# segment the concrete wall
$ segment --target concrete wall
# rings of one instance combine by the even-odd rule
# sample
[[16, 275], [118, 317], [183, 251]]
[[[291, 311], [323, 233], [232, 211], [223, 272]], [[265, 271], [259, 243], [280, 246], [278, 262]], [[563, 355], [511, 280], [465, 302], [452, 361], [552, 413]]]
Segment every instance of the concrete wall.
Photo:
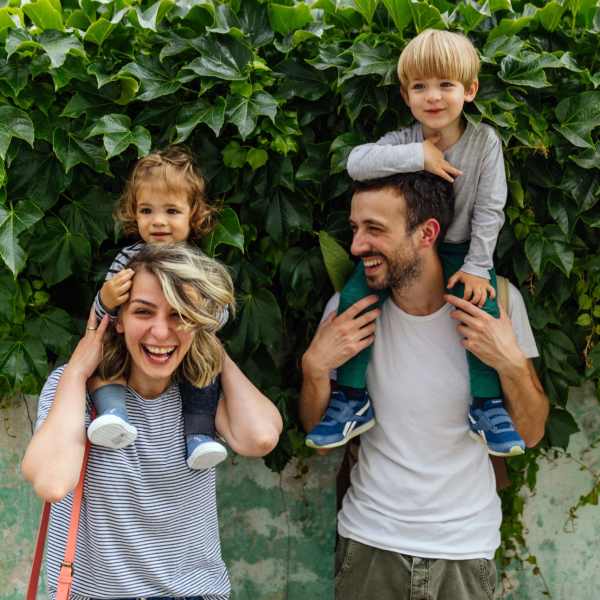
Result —
[[[232, 600], [329, 600], [333, 598], [332, 578], [335, 511], [334, 477], [340, 457], [339, 451], [326, 457], [316, 457], [301, 465], [294, 461], [281, 475], [270, 472], [261, 461], [233, 458], [218, 470], [218, 493], [223, 552], [230, 571], [233, 588]], [[521, 569], [514, 565], [508, 572], [507, 586], [497, 597], [509, 600], [598, 600], [600, 585], [600, 554], [596, 549], [600, 533], [600, 512], [597, 506], [587, 506], [579, 510], [574, 522], [569, 520], [569, 508], [600, 479], [600, 448], [592, 444], [600, 439], [600, 412], [597, 401], [589, 390], [574, 390], [569, 405], [583, 431], [572, 438], [568, 453], [553, 454], [541, 461], [536, 494], [532, 496], [526, 493], [525, 519], [529, 552], [537, 557], [542, 575], [534, 575], [531, 568]], [[31, 431], [31, 415], [36, 414], [32, 400], [0, 411], [0, 600], [22, 600], [25, 592], [40, 505], [19, 475], [18, 466]], [[303, 465], [308, 467], [308, 474], [301, 475]]]

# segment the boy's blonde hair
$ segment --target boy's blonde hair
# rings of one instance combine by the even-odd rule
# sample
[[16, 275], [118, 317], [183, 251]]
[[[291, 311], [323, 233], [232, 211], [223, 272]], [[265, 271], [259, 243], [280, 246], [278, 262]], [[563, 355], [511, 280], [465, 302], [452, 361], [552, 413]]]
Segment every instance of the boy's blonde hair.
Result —
[[469, 39], [461, 34], [442, 30], [426, 29], [410, 41], [400, 55], [397, 71], [402, 88], [406, 90], [411, 80], [432, 77], [455, 80], [461, 82], [465, 88], [469, 86], [477, 79], [480, 68], [480, 61], [478, 53]]
[[[184, 379], [196, 387], [202, 387], [210, 383], [222, 369], [222, 348], [216, 334], [229, 311], [233, 313], [235, 303], [233, 283], [227, 270], [220, 262], [206, 256], [199, 250], [184, 243], [172, 245], [147, 245], [134, 257], [129, 265], [136, 273], [147, 272], [157, 277], [168, 304], [176, 310], [182, 321], [182, 326], [192, 332], [193, 337], [191, 345], [175, 375], [176, 379]], [[130, 377], [131, 359], [122, 334], [117, 333], [113, 326], [107, 329], [103, 345], [103, 358], [98, 370], [101, 377], [110, 380], [121, 376]]]
[[145, 182], [158, 179], [163, 181], [169, 190], [185, 190], [191, 209], [190, 224], [190, 236], [198, 239], [212, 230], [217, 209], [209, 205], [205, 191], [206, 187], [205, 181], [198, 168], [189, 150], [182, 146], [172, 145], [163, 150], [153, 152], [139, 160], [134, 167], [115, 212], [115, 218], [121, 225], [125, 235], [139, 235], [136, 217], [137, 195], [140, 185]]

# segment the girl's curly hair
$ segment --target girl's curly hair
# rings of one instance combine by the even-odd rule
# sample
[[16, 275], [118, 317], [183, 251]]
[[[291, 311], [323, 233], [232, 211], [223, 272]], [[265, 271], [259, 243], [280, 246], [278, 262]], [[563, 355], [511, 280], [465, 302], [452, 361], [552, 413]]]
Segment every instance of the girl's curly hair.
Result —
[[145, 182], [159, 179], [165, 183], [168, 189], [179, 190], [184, 189], [187, 195], [191, 210], [190, 225], [190, 237], [195, 238], [200, 238], [208, 233], [213, 229], [218, 209], [208, 203], [206, 192], [206, 183], [189, 150], [185, 146], [173, 145], [161, 150], [155, 151], [144, 157], [137, 162], [128, 180], [115, 212], [115, 218], [121, 225], [125, 235], [139, 235], [136, 218], [137, 196], [140, 186]]

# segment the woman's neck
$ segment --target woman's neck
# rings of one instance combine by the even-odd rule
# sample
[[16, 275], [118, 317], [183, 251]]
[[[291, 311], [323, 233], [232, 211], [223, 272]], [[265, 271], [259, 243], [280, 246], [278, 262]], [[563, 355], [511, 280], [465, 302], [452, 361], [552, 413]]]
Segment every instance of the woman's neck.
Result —
[[154, 399], [161, 395], [166, 390], [172, 379], [152, 379], [140, 373], [139, 374], [132, 371], [127, 383], [129, 387], [133, 389], [137, 394], [146, 399]]

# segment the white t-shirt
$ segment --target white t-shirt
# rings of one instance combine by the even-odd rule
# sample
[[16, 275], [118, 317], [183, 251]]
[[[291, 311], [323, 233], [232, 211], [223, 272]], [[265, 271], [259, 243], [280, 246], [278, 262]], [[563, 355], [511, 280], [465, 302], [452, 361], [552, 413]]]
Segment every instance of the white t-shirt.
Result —
[[[468, 435], [467, 412], [471, 400], [466, 352], [461, 344], [456, 322], [449, 316], [454, 307], [447, 304], [431, 315], [413, 316], [401, 310], [390, 298], [383, 304], [381, 316], [377, 320], [372, 356], [367, 373], [367, 385], [377, 420], [376, 426], [361, 436], [359, 459], [351, 474], [351, 484], [338, 517], [338, 530], [341, 535], [374, 547], [420, 557], [451, 559], [492, 558], [500, 542], [501, 506], [496, 491], [494, 474], [485, 446]], [[526, 356], [532, 358], [538, 354], [521, 295], [512, 284], [509, 289], [510, 315], [519, 345]], [[340, 299], [334, 296], [326, 307], [325, 316], [337, 307]]]

